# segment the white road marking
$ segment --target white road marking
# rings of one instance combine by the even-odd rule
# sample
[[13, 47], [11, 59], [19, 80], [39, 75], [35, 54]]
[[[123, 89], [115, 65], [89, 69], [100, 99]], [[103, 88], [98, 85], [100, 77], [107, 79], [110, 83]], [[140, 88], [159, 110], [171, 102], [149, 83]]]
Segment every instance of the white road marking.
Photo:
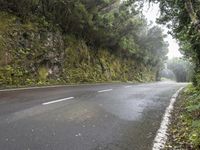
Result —
[[108, 89], [104, 90], [98, 91], [98, 93], [109, 92], [107, 91], [112, 91], [114, 89]]
[[65, 98], [61, 99], [48, 102], [44, 103], [42, 103], [42, 105], [46, 105], [60, 102], [72, 99], [74, 99], [74, 97], [67, 97], [69, 98]]
[[125, 86], [125, 88], [131, 88], [133, 86]]
[[177, 98], [177, 97], [182, 89], [183, 89], [183, 87], [181, 88], [171, 97], [170, 104], [165, 111], [165, 113], [162, 120], [159, 130], [158, 130], [155, 138], [154, 141], [153, 145], [152, 150], [159, 150], [163, 149], [167, 139], [167, 133], [168, 127], [170, 123], [170, 119], [172, 110], [173, 110], [174, 104]]

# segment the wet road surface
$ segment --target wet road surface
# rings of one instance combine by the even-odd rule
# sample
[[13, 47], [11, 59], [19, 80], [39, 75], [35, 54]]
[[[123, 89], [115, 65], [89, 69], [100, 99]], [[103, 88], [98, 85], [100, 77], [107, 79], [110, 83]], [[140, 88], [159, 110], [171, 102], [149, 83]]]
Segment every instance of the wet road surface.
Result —
[[110, 84], [73, 86], [31, 89], [23, 90], [18, 90], [0, 91], [0, 149], [5, 150], [150, 150], [153, 144], [153, 140], [156, 135], [156, 131], [159, 129], [161, 120], [167, 106], [169, 105], [171, 96], [181, 87], [185, 86], [187, 84], [180, 84], [173, 82], [157, 82], [159, 83], [139, 84]]

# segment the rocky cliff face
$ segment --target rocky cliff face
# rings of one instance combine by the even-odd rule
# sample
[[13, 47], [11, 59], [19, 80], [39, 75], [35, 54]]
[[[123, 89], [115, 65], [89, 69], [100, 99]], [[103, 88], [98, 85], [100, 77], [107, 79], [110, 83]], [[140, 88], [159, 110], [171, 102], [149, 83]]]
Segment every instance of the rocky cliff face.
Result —
[[89, 48], [83, 40], [78, 40], [71, 35], [63, 35], [56, 27], [51, 25], [41, 18], [41, 19], [36, 18], [34, 22], [24, 22], [20, 18], [4, 12], [0, 12], [0, 86], [11, 85], [24, 85], [47, 84], [75, 83], [86, 82], [122, 81], [149, 81], [154, 79], [154, 75], [153, 70], [149, 67], [134, 61], [133, 58], [128, 57], [122, 57], [118, 52], [112, 53], [105, 49], [95, 49]]

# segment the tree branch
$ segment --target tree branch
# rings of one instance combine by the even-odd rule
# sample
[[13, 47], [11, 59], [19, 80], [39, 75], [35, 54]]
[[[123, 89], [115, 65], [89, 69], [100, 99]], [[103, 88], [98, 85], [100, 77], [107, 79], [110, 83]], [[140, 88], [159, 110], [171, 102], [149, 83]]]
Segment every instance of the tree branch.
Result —
[[200, 33], [200, 21], [197, 16], [194, 10], [191, 0], [185, 0], [185, 7], [192, 21], [192, 22], [195, 26]]

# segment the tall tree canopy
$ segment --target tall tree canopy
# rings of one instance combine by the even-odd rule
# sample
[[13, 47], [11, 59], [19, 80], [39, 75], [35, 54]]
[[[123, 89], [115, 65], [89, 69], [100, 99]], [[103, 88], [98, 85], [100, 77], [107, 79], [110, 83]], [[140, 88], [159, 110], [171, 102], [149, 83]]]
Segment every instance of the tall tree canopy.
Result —
[[[200, 1], [198, 0], [150, 0], [149, 2], [159, 3], [161, 14], [158, 20], [159, 23], [167, 25], [167, 26], [171, 31], [170, 33], [177, 39], [178, 39], [180, 47], [181, 52], [190, 60], [193, 61], [196, 66], [195, 70], [197, 75], [200, 71], [200, 67], [199, 69], [200, 63], [200, 50], [199, 52], [200, 46]], [[196, 74], [196, 78], [194, 81], [195, 85], [199, 84], [200, 86], [200, 80]]]

